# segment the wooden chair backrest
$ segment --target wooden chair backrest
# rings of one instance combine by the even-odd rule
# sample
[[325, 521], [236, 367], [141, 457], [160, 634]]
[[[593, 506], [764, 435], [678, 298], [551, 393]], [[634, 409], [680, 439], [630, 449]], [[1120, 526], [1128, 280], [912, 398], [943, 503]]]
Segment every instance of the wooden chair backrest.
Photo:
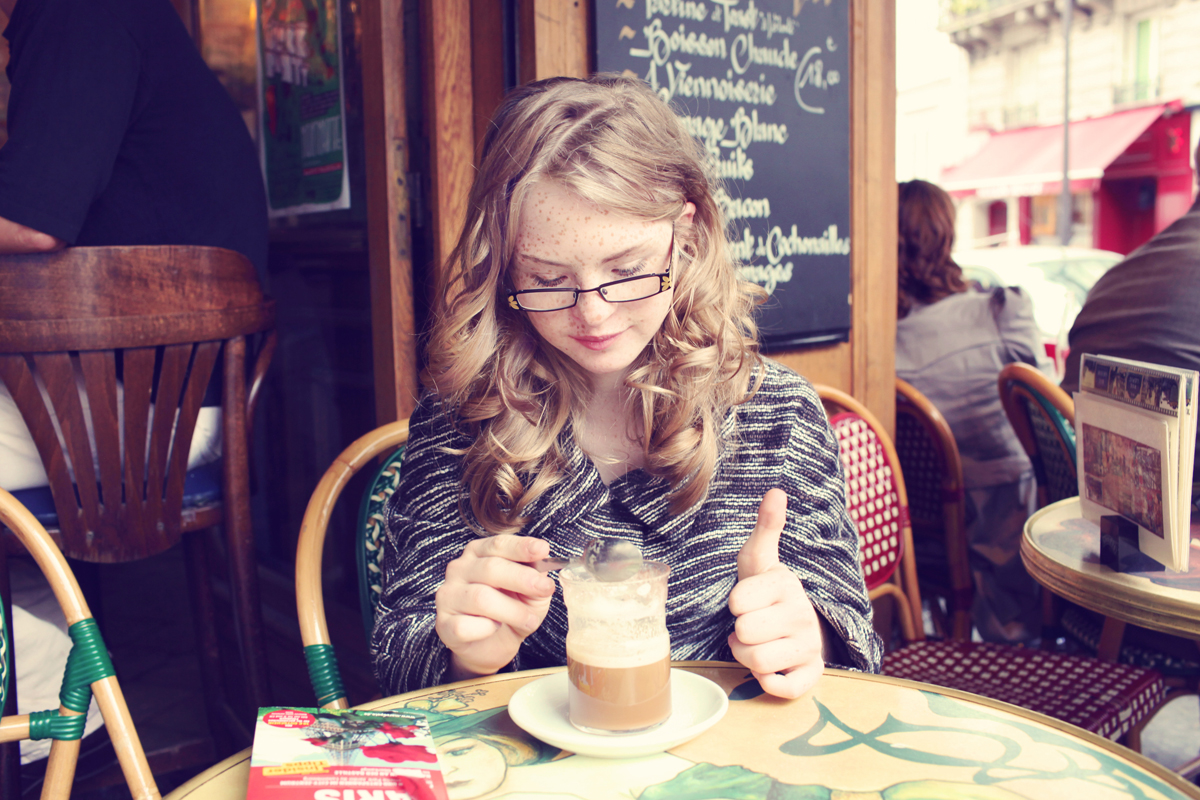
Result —
[[951, 593], [952, 637], [969, 641], [971, 632], [970, 610], [973, 588], [966, 537], [966, 502], [961, 457], [950, 426], [938, 409], [919, 391], [903, 380], [896, 378], [896, 433], [895, 444], [908, 495], [910, 517], [915, 541], [924, 536], [938, 539], [945, 556], [946, 582]]
[[[331, 653], [331, 644], [324, 607], [322, 580], [322, 560], [325, 538], [332, 511], [348, 482], [359, 472], [378, 457], [391, 452], [407, 443], [410, 423], [405, 419], [376, 428], [361, 437], [345, 449], [325, 472], [311, 496], [302, 521], [298, 540], [295, 573], [296, 597], [302, 640], [319, 704], [326, 708], [349, 708], [348, 700], [341, 688], [341, 679]], [[334, 690], [318, 687], [318, 682], [324, 686], [335, 686]]]
[[[875, 567], [863, 570], [871, 599], [889, 595], [896, 603], [905, 643], [923, 639], [922, 605], [913, 552], [912, 535], [904, 478], [892, 440], [878, 419], [861, 403], [845, 392], [819, 384], [814, 386], [826, 410], [839, 441], [840, 453], [848, 484], [847, 508], [857, 527], [860, 538], [860, 559], [866, 566], [870, 559], [877, 559]], [[893, 542], [891, 530], [881, 530], [880, 520], [886, 523], [897, 522]], [[868, 485], [852, 485], [866, 477]], [[887, 553], [886, 563], [879, 557]], [[877, 538], [868, 540], [867, 533]]]
[[[70, 627], [92, 616], [75, 577], [63, 556], [46, 531], [27, 509], [6, 491], [0, 489], [0, 524], [11, 530], [45, 575]], [[91, 683], [92, 693], [99, 707], [132, 797], [138, 800], [155, 800], [160, 796], [120, 687], [114, 675]], [[80, 746], [79, 741], [53, 740], [51, 746], [42, 798], [67, 798], [70, 794]], [[25, 715], [0, 718], [0, 742], [18, 741], [29, 737], [29, 716]]]
[[1078, 494], [1074, 432], [1074, 403], [1069, 395], [1037, 369], [1024, 363], [1013, 363], [1005, 366], [998, 375], [998, 389], [1005, 412], [1020, 442], [1032, 461], [1038, 485], [1038, 507]]
[[[251, 387], [247, 390], [246, 364], [247, 338], [274, 328], [274, 302], [264, 296], [253, 267], [243, 255], [219, 248], [181, 246], [72, 248], [49, 254], [0, 257], [0, 381], [7, 386], [33, 438], [49, 478], [64, 552], [71, 558], [102, 562], [126, 561], [159, 553], [179, 541], [183, 528], [182, 499], [188, 452], [199, 409], [215, 365], [224, 353], [223, 444], [227, 460], [233, 448], [246, 449], [246, 419], [274, 346], [272, 335], [259, 350]], [[118, 379], [123, 385], [123, 402], [118, 406]]]

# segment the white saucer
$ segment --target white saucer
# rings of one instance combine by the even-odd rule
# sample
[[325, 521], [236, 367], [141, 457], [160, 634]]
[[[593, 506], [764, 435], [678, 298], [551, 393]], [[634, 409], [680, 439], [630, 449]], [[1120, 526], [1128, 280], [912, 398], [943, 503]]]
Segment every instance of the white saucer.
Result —
[[689, 741], [714, 725], [725, 715], [729, 700], [720, 686], [708, 679], [680, 669], [671, 669], [672, 714], [660, 727], [640, 733], [606, 735], [585, 733], [572, 726], [568, 719], [568, 676], [565, 671], [546, 676], [523, 686], [511, 697], [508, 707], [509, 715], [517, 725], [540, 740], [576, 754], [604, 758], [628, 758], [658, 753]]

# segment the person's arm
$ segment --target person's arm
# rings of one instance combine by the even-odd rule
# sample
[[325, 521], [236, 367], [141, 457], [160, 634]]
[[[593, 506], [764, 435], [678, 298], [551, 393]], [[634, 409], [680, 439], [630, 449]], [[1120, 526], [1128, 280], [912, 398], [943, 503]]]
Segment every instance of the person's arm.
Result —
[[65, 247], [65, 241], [4, 218], [0, 216], [0, 254], [38, 253], [54, 251]]
[[780, 559], [797, 574], [822, 623], [826, 661], [830, 665], [877, 673], [882, 656], [882, 643], [872, 626], [872, 611], [858, 557], [860, 538], [845, 506], [846, 487], [836, 439], [815, 390], [805, 382], [798, 404], [797, 418], [793, 427], [780, 484], [788, 495], [788, 526], [780, 545]]
[[555, 590], [555, 582], [529, 564], [550, 554], [546, 542], [531, 537], [503, 536], [480, 538], [461, 520], [458, 501], [460, 493], [458, 457], [447, 454], [443, 448], [463, 446], [462, 437], [437, 410], [424, 403], [414, 413], [400, 481], [386, 512], [387, 540], [384, 545], [383, 587], [371, 643], [376, 675], [385, 693], [394, 694], [474, 676], [495, 673], [513, 664], [523, 639], [540, 626]]
[[789, 438], [781, 454], [777, 485], [764, 495], [753, 532], [738, 556], [738, 581], [730, 595], [729, 606], [736, 622], [728, 643], [735, 658], [754, 673], [765, 691], [781, 697], [796, 697], [811, 688], [827, 664], [877, 672], [882, 646], [871, 625], [871, 609], [858, 562], [858, 538], [844, 506], [845, 489], [833, 434], [812, 388], [805, 383], [791, 408], [796, 411]]
[[11, 224], [0, 224], [0, 252], [43, 252], [75, 243], [94, 202], [107, 186], [127, 129], [133, 116], [142, 58], [138, 45], [105, 3], [73, 2], [66, 6], [48, 4], [26, 20], [13, 43], [8, 72], [12, 83], [7, 108], [8, 139], [0, 151], [0, 219]]

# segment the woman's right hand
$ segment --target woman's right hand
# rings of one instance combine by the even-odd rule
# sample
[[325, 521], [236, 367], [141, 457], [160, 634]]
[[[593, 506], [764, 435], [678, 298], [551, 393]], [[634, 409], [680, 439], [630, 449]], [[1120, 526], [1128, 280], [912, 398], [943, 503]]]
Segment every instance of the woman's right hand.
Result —
[[451, 652], [450, 681], [496, 673], [514, 658], [521, 643], [540, 626], [547, 612], [556, 587], [553, 580], [533, 567], [532, 563], [549, 556], [549, 544], [543, 539], [514, 535], [497, 535], [477, 539], [469, 543], [461, 556], [447, 564], [445, 581], [435, 594], [436, 632]]

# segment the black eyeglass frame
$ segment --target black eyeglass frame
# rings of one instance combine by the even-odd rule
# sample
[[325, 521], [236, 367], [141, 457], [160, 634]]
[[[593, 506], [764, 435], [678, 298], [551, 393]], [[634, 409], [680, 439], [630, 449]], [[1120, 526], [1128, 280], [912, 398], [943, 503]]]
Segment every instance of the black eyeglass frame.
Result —
[[[672, 226], [672, 234], [670, 248], [670, 262], [667, 272], [632, 276], [604, 283], [590, 289], [577, 289], [551, 288], [533, 289], [510, 292], [506, 298], [511, 309], [534, 313], [542, 313], [569, 309], [575, 307], [581, 294], [596, 292], [606, 303], [615, 304], [637, 302], [662, 294], [672, 287], [672, 275], [675, 263], [674, 226]], [[654, 277], [660, 278], [659, 290], [642, 297], [626, 300], [611, 300], [601, 291], [612, 286], [643, 279]], [[551, 309], [533, 309], [522, 306], [519, 299], [521, 295], [552, 293], [563, 293], [569, 291], [574, 293], [571, 304]]]

